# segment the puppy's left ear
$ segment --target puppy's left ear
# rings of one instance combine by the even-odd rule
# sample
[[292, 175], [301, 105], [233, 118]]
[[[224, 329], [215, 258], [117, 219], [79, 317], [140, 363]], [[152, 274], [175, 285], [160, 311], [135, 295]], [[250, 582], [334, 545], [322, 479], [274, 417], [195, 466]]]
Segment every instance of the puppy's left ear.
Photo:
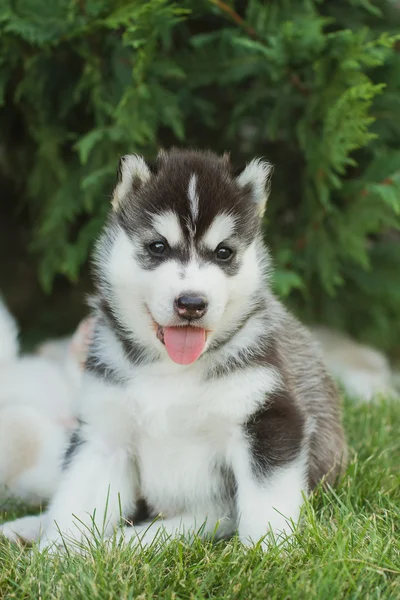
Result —
[[149, 180], [152, 174], [152, 170], [151, 166], [147, 164], [143, 157], [134, 154], [122, 156], [119, 162], [118, 169], [117, 184], [114, 191], [112, 199], [112, 204], [113, 210], [116, 210], [127, 196], [133, 193]]
[[237, 175], [236, 180], [240, 187], [249, 189], [252, 199], [257, 206], [260, 216], [262, 216], [264, 212], [270, 189], [270, 181], [273, 170], [273, 165], [268, 162], [261, 159], [254, 159]]

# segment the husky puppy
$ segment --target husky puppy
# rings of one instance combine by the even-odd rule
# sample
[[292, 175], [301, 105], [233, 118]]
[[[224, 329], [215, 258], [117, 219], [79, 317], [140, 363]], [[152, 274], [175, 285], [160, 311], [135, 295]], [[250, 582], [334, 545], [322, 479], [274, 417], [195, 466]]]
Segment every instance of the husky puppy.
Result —
[[[3, 532], [10, 537], [41, 534], [41, 547], [54, 543], [61, 547], [60, 533], [78, 539], [94, 526], [109, 536], [122, 518], [134, 523], [121, 529], [119, 535], [142, 544], [151, 544], [158, 532], [163, 537], [202, 535], [230, 536], [236, 529], [245, 545], [263, 538], [266, 548], [272, 535], [280, 536], [298, 520], [303, 495], [322, 479], [332, 484], [341, 471], [346, 455], [338, 395], [309, 333], [289, 314], [271, 292], [268, 282], [270, 259], [262, 241], [261, 224], [268, 193], [271, 164], [253, 159], [240, 174], [233, 174], [228, 156], [219, 157], [211, 153], [175, 149], [161, 153], [153, 166], [137, 155], [124, 156], [120, 161], [118, 182], [113, 196], [111, 213], [95, 252], [97, 294], [92, 305], [96, 326], [86, 365], [80, 409], [81, 428], [67, 454], [65, 473], [44, 517], [4, 525]], [[145, 506], [148, 518], [141, 522], [138, 514]]]

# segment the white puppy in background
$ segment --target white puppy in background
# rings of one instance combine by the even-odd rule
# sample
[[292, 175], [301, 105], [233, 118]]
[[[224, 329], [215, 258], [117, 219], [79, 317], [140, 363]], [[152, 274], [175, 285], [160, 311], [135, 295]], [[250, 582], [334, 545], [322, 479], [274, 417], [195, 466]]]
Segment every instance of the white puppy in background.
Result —
[[86, 353], [86, 348], [91, 326], [90, 320], [83, 321], [72, 338], [48, 342], [39, 347], [37, 354], [19, 356], [18, 325], [5, 307], [0, 301], [0, 508], [5, 506], [10, 499], [17, 499], [31, 505], [40, 505], [48, 500], [54, 492], [58, 484], [64, 454], [75, 425], [76, 402], [80, 385], [82, 366]]
[[395, 376], [385, 355], [374, 348], [359, 343], [342, 333], [325, 327], [315, 327], [310, 330], [324, 352], [325, 363], [332, 374], [342, 385], [346, 393], [352, 398], [366, 402], [370, 402], [381, 396], [397, 396]]

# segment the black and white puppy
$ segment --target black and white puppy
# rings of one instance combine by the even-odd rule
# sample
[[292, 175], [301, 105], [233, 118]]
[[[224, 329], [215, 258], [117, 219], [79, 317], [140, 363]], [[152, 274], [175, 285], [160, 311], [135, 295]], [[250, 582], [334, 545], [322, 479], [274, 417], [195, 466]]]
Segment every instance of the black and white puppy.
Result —
[[[334, 482], [346, 460], [346, 446], [342, 430], [339, 397], [309, 333], [283, 307], [268, 287], [270, 261], [262, 240], [261, 221], [267, 199], [271, 165], [255, 159], [238, 175], [233, 174], [229, 159], [206, 152], [173, 150], [161, 153], [152, 167], [137, 155], [126, 156], [120, 161], [119, 178], [112, 200], [112, 210], [95, 253], [97, 293], [92, 307], [97, 325], [86, 366], [80, 415], [82, 424], [68, 458], [62, 481], [44, 517], [36, 517], [4, 525], [3, 534], [34, 539], [42, 526], [41, 545], [60, 544], [60, 532], [78, 539], [85, 523], [92, 527], [92, 519], [109, 536], [122, 518], [133, 518], [133, 526], [122, 528], [121, 535], [148, 545], [159, 530], [170, 537], [195, 534], [226, 536], [237, 530], [245, 545], [263, 538], [267, 548], [271, 533], [279, 536], [298, 520], [303, 493], [311, 490], [322, 478]], [[145, 504], [148, 510], [147, 522], [138, 522], [135, 513]]]

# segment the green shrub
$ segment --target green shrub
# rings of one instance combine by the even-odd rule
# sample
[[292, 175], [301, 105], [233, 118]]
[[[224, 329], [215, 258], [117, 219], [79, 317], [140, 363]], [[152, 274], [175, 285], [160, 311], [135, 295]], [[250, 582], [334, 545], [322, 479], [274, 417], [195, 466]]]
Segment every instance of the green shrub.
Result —
[[230, 151], [237, 165], [256, 154], [268, 157], [276, 166], [265, 226], [276, 264], [275, 285], [278, 292], [302, 318], [336, 325], [392, 351], [398, 348], [400, 336], [400, 144], [400, 53], [395, 33], [400, 23], [400, 3], [381, 0], [305, 0], [257, 1], [188, 0], [174, 3], [166, 0], [2, 0], [0, 14], [1, 177], [12, 189], [18, 207], [28, 206], [32, 224], [30, 247], [35, 253], [40, 282], [49, 291], [56, 273], [76, 281], [107, 211], [119, 155], [135, 151], [152, 158], [158, 147], [174, 144]]

